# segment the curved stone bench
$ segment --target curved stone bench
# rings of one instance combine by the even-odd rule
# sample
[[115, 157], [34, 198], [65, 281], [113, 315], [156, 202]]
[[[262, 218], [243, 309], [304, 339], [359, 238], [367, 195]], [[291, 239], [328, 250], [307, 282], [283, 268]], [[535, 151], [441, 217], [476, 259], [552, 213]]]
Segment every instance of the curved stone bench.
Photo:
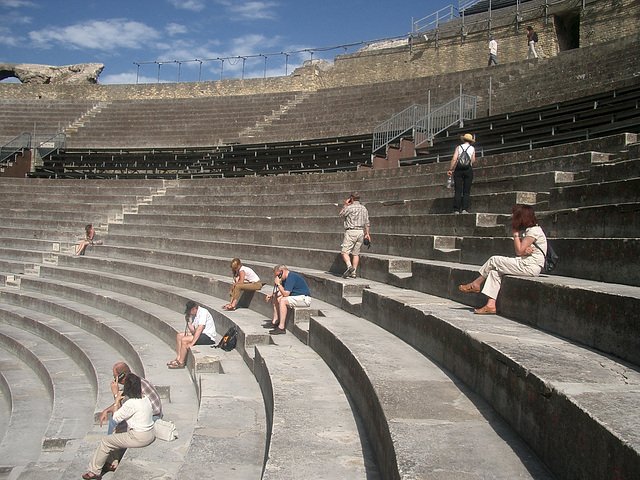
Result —
[[[80, 323], [82, 327], [99, 335], [104, 340], [104, 346], [108, 347], [107, 343], [114, 344], [131, 341], [129, 354], [115, 351], [109, 358], [101, 359], [101, 381], [106, 393], [97, 406], [96, 413], [89, 415], [89, 422], [97, 421], [98, 413], [112, 401], [109, 384], [112, 379], [111, 373], [113, 364], [124, 359], [129, 363], [133, 370], [146, 376], [156, 385], [163, 400], [163, 408], [166, 417], [176, 422], [181, 436], [180, 440], [169, 444], [159, 443], [150, 454], [156, 460], [160, 458], [164, 460], [163, 472], [171, 472], [175, 475], [184, 462], [184, 451], [189, 444], [197, 416], [198, 408], [196, 393], [191, 378], [184, 372], [176, 372], [167, 378], [166, 359], [175, 354], [167, 345], [162, 350], [160, 341], [153, 342], [151, 333], [115, 316], [78, 303], [81, 298], [76, 294], [73, 300], [66, 300], [61, 289], [55, 290], [56, 298], [42, 293], [17, 292], [13, 299], [13, 303], [21, 303], [39, 311], [54, 311], [72, 323]], [[31, 468], [32, 473], [45, 471], [47, 467], [53, 473], [63, 471], [62, 478], [78, 476], [86, 471], [87, 464], [100, 438], [106, 434], [106, 424], [101, 428], [94, 424], [82, 442], [75, 447], [79, 449], [67, 467], [61, 463], [53, 465], [40, 464]], [[127, 454], [128, 463], [139, 465], [142, 460], [138, 457], [138, 452]], [[42, 292], [47, 290], [46, 285], [40, 285]], [[136, 360], [130, 355], [142, 356]], [[3, 300], [7, 293], [3, 292]], [[130, 460], [133, 456], [138, 460]]]
[[[298, 381], [305, 385], [316, 385], [320, 396], [327, 400], [325, 408], [333, 414], [318, 416], [317, 425], [313, 430], [317, 431], [315, 439], [308, 438], [307, 443], [313, 451], [320, 449], [327, 452], [328, 458], [333, 457], [339, 453], [346, 458], [337, 469], [352, 478], [354, 472], [364, 472], [360, 439], [353, 415], [344, 394], [330, 371], [318, 357], [297, 340], [290, 336], [287, 340], [300, 359], [306, 358], [305, 362], [313, 366], [312, 374], [307, 370], [300, 370], [301, 366], [297, 366]], [[282, 367], [282, 353], [277, 354], [268, 345], [257, 345], [253, 342], [251, 356], [256, 356], [256, 360], [253, 364], [254, 372], [259, 379], [264, 392], [266, 388], [278, 398], [278, 408], [274, 407], [273, 400], [269, 403], [269, 397], [264, 398], [274, 415], [286, 420], [287, 427], [276, 435], [270, 434], [274, 446], [272, 452], [275, 458], [287, 457], [291, 439], [295, 435], [309, 435], [308, 424], [302, 430], [294, 424], [290, 425], [309, 406], [307, 397], [301, 397], [300, 411], [292, 412], [288, 401], [283, 406], [281, 398], [288, 398], [291, 392], [287, 389], [288, 381], [297, 369]], [[131, 277], [98, 271], [93, 275], [94, 280], [85, 283], [81, 288], [88, 288], [87, 284], [95, 282], [111, 292], [116, 291], [136, 291], [136, 295], [148, 301], [167, 302], [172, 303], [171, 296], [182, 298], [184, 289], [162, 283], [155, 283], [145, 279], [147, 273], [157, 280], [160, 269], [153, 270], [139, 270]], [[228, 314], [227, 318], [239, 321], [239, 314], [247, 319], [246, 325], [254, 332], [261, 330], [260, 335], [268, 341], [272, 340], [260, 326], [265, 317], [258, 313], [245, 309]], [[74, 279], [74, 269], [59, 267], [42, 267], [41, 274], [56, 281], [60, 278]], [[212, 311], [219, 326], [219, 307], [212, 308], [209, 303], [222, 304], [222, 300], [213, 298], [203, 293], [192, 293], [191, 297]], [[326, 459], [323, 455], [308, 464], [309, 471], [318, 473], [327, 468]], [[277, 380], [276, 371], [280, 368], [285, 368], [278, 376], [284, 376], [283, 383], [275, 387], [271, 383]], [[77, 260], [82, 264], [98, 264], [96, 259], [68, 259]], [[202, 354], [206, 347], [193, 348], [196, 360]], [[334, 435], [338, 435], [341, 440], [336, 446], [339, 450], [328, 446], [335, 441]], [[297, 468], [293, 465], [288, 465], [285, 469], [292, 469], [288, 475], [292, 476]], [[185, 467], [186, 471], [198, 471], [197, 467]], [[167, 272], [177, 277], [178, 283], [180, 278], [179, 272]], [[338, 426], [332, 424], [339, 415], [341, 419]], [[84, 268], [75, 270], [80, 274], [89, 270]], [[183, 276], [195, 276], [195, 273], [183, 272]], [[25, 280], [24, 288], [30, 288], [30, 281]], [[228, 279], [225, 291], [229, 288], [232, 280]], [[194, 455], [198, 455], [196, 446], [189, 447], [194, 449]], [[265, 378], [265, 367], [271, 373]], [[252, 438], [256, 438], [257, 434], [252, 432]], [[348, 444], [349, 452], [344, 450]], [[265, 382], [271, 386], [265, 388]], [[245, 342], [244, 349], [249, 349]], [[328, 434], [332, 430], [336, 431], [332, 434]], [[280, 459], [275, 462], [279, 465]]]
[[42, 367], [33, 370], [30, 365], [34, 365], [34, 361], [20, 358], [22, 354], [16, 355], [3, 347], [0, 351], [0, 360], [3, 365], [2, 375], [10, 392], [11, 400], [11, 409], [5, 434], [0, 443], [0, 467], [2, 471], [16, 478], [29, 463], [37, 460], [42, 453], [42, 441], [52, 413], [51, 386], [46, 378], [44, 383], [42, 377], [44, 371]]
[[[50, 416], [41, 446], [42, 454], [39, 461], [47, 461], [53, 457], [60, 458], [74, 453], [76, 447], [73, 441], [83, 438], [92, 425], [95, 402], [94, 384], [76, 362], [53, 343], [22, 328], [3, 323], [0, 328], [4, 345], [14, 348], [14, 352], [29, 353], [22, 358], [31, 357], [30, 364], [39, 369], [45, 368], [51, 387], [51, 409]], [[21, 462], [20, 458], [12, 461]]]
[[[271, 362], [270, 364], [268, 360], [265, 360], [265, 352], [273, 352], [270, 346], [258, 345], [256, 348], [256, 358], [254, 368], [255, 373], [258, 378], [263, 386], [263, 390], [265, 394], [268, 404], [273, 400], [273, 394], [270, 392], [273, 387], [272, 382], [276, 381], [276, 374], [271, 370], [275, 367], [270, 366], [274, 364], [279, 365], [282, 361], [282, 353], [279, 353], [280, 356], [273, 357], [270, 358]], [[270, 467], [270, 463], [267, 461], [267, 467], [265, 471], [265, 476], [270, 468], [275, 468], [279, 473], [284, 475], [283, 470], [288, 472], [288, 466], [291, 462], [283, 460], [278, 453], [278, 458], [272, 461], [275, 462], [273, 467]], [[151, 274], [151, 272], [157, 272], [155, 276], [157, 278], [163, 268], [150, 265], [145, 268], [136, 270], [136, 276], [140, 276], [144, 277]], [[82, 262], [93, 265], [93, 268], [99, 268], [107, 263], [110, 263], [111, 269], [115, 267], [114, 263], [118, 263], [111, 260], [91, 259], [81, 259]], [[278, 375], [285, 375], [285, 377], [290, 374], [291, 360], [287, 358], [290, 351], [287, 350], [285, 354], [286, 362], [287, 364]], [[345, 320], [345, 318], [348, 314], [342, 313], [338, 314], [341, 322], [346, 325], [351, 325], [351, 321], [355, 321], [355, 317], [350, 317], [350, 320]], [[229, 313], [228, 317], [235, 319], [237, 314], [244, 313], [251, 313], [244, 310], [237, 310], [239, 311]], [[410, 449], [405, 449], [407, 450], [402, 453], [407, 456], [415, 455], [420, 456], [417, 452], [415, 452]], [[282, 438], [276, 438], [277, 451], [280, 452], [282, 448]], [[505, 470], [505, 478], [513, 478], [509, 476], [513, 474], [513, 470]], [[275, 341], [279, 345], [285, 340], [282, 337], [277, 337]], [[326, 362], [335, 369], [338, 368], [330, 362]], [[424, 401], [421, 397], [420, 399], [415, 399], [414, 402]], [[296, 408], [292, 406], [290, 407], [288, 402], [285, 408]], [[383, 393], [380, 395], [388, 397], [390, 395]], [[288, 392], [285, 396], [285, 398], [289, 398], [290, 394]], [[541, 471], [544, 471], [544, 467], [538, 466]], [[327, 305], [325, 305], [323, 312], [327, 310]], [[314, 298], [314, 303], [320, 302]], [[496, 459], [500, 457], [493, 457], [495, 461], [499, 461]], [[284, 450], [289, 450], [293, 447], [289, 447]], [[266, 368], [269, 372], [263, 372]], [[291, 442], [287, 437], [287, 442], [291, 443]], [[120, 262], [124, 265], [127, 264], [124, 262]], [[232, 282], [228, 279], [229, 285]], [[400, 341], [396, 339], [397, 342], [402, 343]], [[310, 334], [311, 339], [314, 337]], [[266, 264], [263, 268], [267, 268]], [[317, 318], [325, 318], [321, 316]], [[363, 338], [367, 338], [366, 334]], [[385, 344], [381, 341], [381, 345]], [[224, 266], [221, 263], [220, 267]], [[261, 302], [256, 305], [261, 305]], [[425, 358], [418, 354], [423, 359]], [[298, 450], [296, 454], [299, 455]], [[290, 437], [291, 433], [287, 436]], [[256, 266], [252, 264], [252, 267]], [[298, 268], [296, 271], [300, 271]], [[279, 410], [276, 408], [276, 412]], [[512, 441], [516, 441], [513, 438]], [[387, 447], [390, 445], [387, 443]], [[522, 466], [517, 468], [523, 468]], [[173, 274], [176, 275], [175, 271]], [[287, 341], [289, 338], [287, 336]], [[390, 444], [393, 446], [393, 443]], [[57, 267], [58, 269], [61, 267]]]
[[619, 471], [631, 472], [640, 471], [640, 448], [634, 428], [640, 419], [636, 400], [640, 385], [640, 374], [637, 369], [600, 353], [526, 325], [497, 316], [478, 317], [458, 303], [416, 292], [386, 286], [382, 288], [373, 287], [363, 293], [363, 316], [386, 329], [435, 360], [488, 401], [491, 405], [533, 449], [555, 474], [565, 478], [605, 478]]
[[361, 318], [345, 318], [343, 313], [334, 309], [323, 309], [323, 315], [312, 317], [309, 329], [309, 345], [321, 355], [349, 392], [362, 416], [379, 462], [383, 478], [486, 478], [505, 479], [522, 478], [549, 479], [554, 478], [544, 465], [526, 445], [487, 404], [467, 387], [424, 355], [410, 347], [395, 335]]

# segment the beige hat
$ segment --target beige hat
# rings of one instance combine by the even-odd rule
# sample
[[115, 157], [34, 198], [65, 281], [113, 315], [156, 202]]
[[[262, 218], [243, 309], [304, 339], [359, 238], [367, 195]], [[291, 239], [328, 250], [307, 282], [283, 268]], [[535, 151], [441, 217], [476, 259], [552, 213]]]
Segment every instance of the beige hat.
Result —
[[460, 140], [463, 142], [467, 142], [466, 141], [474, 143], [475, 141], [475, 140], [472, 134], [468, 133], [465, 134], [460, 136]]

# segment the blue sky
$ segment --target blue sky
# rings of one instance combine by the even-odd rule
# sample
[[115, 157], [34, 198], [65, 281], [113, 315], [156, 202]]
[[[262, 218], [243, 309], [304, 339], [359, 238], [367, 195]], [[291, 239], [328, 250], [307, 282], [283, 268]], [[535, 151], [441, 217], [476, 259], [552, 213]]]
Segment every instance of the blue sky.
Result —
[[[266, 76], [275, 76], [290, 73], [305, 60], [321, 58], [333, 60], [334, 56], [345, 52], [344, 48], [322, 51], [294, 53], [300, 50], [331, 47], [405, 35], [411, 31], [412, 20], [421, 19], [457, 1], [437, 0], [426, 2], [414, 1], [350, 0], [109, 0], [0, 0], [0, 63], [33, 63], [59, 66], [80, 63], [102, 63], [106, 66], [98, 80], [102, 84], [143, 83], [179, 81], [217, 80], [221, 78], [251, 78], [264, 76], [266, 59]], [[195, 59], [225, 59], [175, 63], [171, 62]], [[358, 49], [360, 45], [347, 48], [350, 54]], [[287, 56], [279, 52], [294, 52]], [[170, 62], [161, 64], [143, 62]]]

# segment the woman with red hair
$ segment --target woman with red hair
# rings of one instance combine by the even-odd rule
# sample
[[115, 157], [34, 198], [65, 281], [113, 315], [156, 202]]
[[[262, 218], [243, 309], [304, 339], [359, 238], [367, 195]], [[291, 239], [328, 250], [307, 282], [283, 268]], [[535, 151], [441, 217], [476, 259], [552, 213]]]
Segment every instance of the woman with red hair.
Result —
[[532, 206], [518, 204], [513, 207], [512, 216], [512, 230], [516, 257], [492, 256], [479, 270], [480, 276], [471, 283], [459, 286], [460, 291], [467, 293], [476, 293], [481, 292], [488, 297], [487, 305], [473, 311], [477, 314], [496, 314], [496, 301], [501, 285], [503, 275], [538, 276], [544, 264], [547, 250], [547, 239], [541, 227], [539, 226]]

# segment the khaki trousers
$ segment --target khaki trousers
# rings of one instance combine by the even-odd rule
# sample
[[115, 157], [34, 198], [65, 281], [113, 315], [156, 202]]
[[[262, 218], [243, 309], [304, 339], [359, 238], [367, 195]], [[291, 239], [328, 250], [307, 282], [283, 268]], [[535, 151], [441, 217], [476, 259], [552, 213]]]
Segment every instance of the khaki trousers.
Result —
[[103, 437], [89, 465], [89, 470], [95, 474], [100, 475], [103, 467], [107, 461], [112, 462], [113, 455], [119, 450], [127, 448], [135, 448], [144, 447], [152, 443], [155, 439], [155, 432], [153, 428], [150, 431], [138, 432], [131, 430], [126, 432], [113, 434]]
[[537, 265], [524, 265], [520, 257], [492, 256], [479, 270], [480, 275], [486, 278], [482, 289], [482, 293], [490, 298], [495, 299], [497, 298], [501, 285], [502, 276], [507, 275], [530, 276], [538, 276], [541, 268]]
[[262, 282], [251, 282], [253, 283], [234, 284], [230, 289], [229, 293], [232, 299], [239, 300], [243, 292], [243, 291], [260, 290], [262, 287]]

